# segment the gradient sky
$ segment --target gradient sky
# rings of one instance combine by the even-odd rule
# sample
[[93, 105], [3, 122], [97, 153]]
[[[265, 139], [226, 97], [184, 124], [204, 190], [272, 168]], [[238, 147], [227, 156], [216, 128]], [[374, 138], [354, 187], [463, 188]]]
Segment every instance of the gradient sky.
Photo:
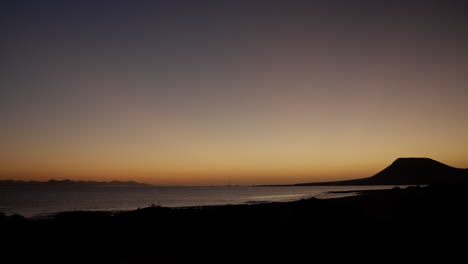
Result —
[[429, 157], [456, 167], [468, 168], [468, 11], [465, 1], [296, 1], [230, 1], [121, 1], [2, 1], [0, 8], [0, 27], [2, 34], [0, 49], [0, 179], [43, 180], [51, 179], [132, 180], [164, 185], [275, 184], [335, 180], [371, 176], [399, 157]]

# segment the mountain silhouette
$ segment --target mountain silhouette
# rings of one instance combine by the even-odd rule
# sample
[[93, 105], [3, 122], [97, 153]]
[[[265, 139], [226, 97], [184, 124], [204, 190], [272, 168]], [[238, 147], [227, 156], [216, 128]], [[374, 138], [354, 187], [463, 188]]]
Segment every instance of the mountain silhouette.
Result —
[[151, 185], [143, 183], [140, 183], [132, 181], [111, 181], [107, 182], [91, 181], [76, 181], [65, 179], [67, 180], [56, 180], [52, 179], [46, 182], [42, 181], [26, 181], [4, 180], [0, 180], [0, 187], [146, 187]]
[[455, 168], [429, 158], [398, 158], [389, 166], [372, 177], [367, 178], [343, 181], [308, 183], [294, 184], [298, 186], [325, 185], [415, 185], [438, 184], [448, 184], [464, 182], [468, 182], [468, 169], [463, 169]]

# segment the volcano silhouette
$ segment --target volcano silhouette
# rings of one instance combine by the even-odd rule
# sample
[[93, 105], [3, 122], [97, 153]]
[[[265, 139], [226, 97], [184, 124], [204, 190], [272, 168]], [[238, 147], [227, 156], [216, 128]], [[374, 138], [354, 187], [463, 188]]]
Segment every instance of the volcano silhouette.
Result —
[[367, 178], [343, 181], [308, 183], [294, 184], [298, 186], [319, 185], [415, 185], [438, 184], [448, 184], [464, 182], [468, 182], [468, 169], [463, 169], [455, 168], [428, 158], [398, 158], [389, 166], [374, 176]]

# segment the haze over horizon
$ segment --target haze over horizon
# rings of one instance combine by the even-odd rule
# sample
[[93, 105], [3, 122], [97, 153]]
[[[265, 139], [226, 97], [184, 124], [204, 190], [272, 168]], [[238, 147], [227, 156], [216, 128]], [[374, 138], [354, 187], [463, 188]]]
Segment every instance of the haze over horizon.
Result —
[[0, 28], [6, 38], [2, 39], [0, 69], [1, 83], [0, 112], [0, 179], [27, 180], [71, 179], [76, 180], [129, 180], [162, 185], [289, 184], [304, 182], [342, 180], [372, 176], [399, 157], [428, 157], [454, 167], [468, 168], [468, 32], [467, 6], [463, 1], [370, 1], [302, 1], [231, 3], [216, 1], [45, 1], [5, 1], [2, 5]]

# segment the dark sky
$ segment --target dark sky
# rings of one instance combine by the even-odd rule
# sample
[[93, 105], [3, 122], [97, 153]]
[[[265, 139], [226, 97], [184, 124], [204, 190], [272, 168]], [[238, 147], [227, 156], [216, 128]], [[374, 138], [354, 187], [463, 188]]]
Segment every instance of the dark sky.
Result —
[[47, 177], [104, 178], [131, 178], [166, 184], [223, 184], [227, 176], [240, 183], [287, 183], [312, 179], [337, 179], [367, 176], [399, 156], [428, 156], [456, 166], [467, 167], [468, 97], [468, 21], [466, 1], [241, 1], [132, 1], [2, 1], [0, 9], [1, 53], [0, 143], [5, 151], [0, 156], [1, 177], [24, 179]]

